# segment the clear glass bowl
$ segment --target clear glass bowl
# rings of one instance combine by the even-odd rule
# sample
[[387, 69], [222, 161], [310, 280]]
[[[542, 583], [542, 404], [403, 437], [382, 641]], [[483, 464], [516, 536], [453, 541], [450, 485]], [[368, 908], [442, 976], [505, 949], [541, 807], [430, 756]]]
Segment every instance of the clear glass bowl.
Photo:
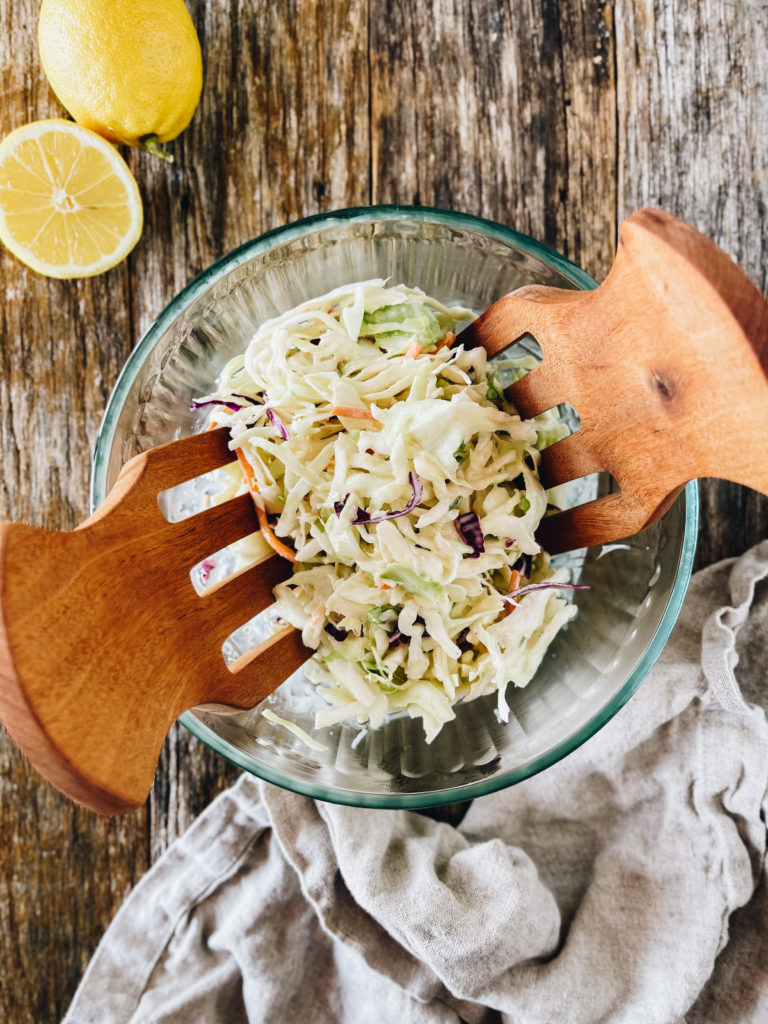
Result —
[[[580, 613], [557, 638], [534, 680], [524, 689], [509, 688], [510, 720], [504, 725], [496, 719], [494, 697], [458, 705], [456, 719], [428, 746], [420, 722], [403, 715], [372, 731], [351, 723], [313, 732], [313, 712], [323, 702], [300, 674], [287, 681], [265, 705], [311, 732], [328, 748], [318, 752], [256, 711], [229, 717], [188, 711], [180, 721], [209, 746], [240, 767], [278, 785], [317, 798], [362, 806], [420, 807], [468, 799], [514, 784], [554, 763], [590, 738], [633, 694], [658, 658], [677, 616], [690, 578], [697, 528], [697, 489], [691, 484], [661, 522], [629, 541], [566, 556], [574, 574], [591, 588], [574, 594]], [[140, 450], [192, 433], [199, 424], [189, 407], [192, 397], [209, 391], [226, 359], [243, 350], [258, 323], [342, 283], [376, 277], [418, 286], [445, 302], [460, 303], [480, 311], [498, 297], [526, 283], [588, 289], [596, 284], [588, 275], [548, 248], [503, 226], [461, 214], [421, 208], [371, 207], [318, 216], [275, 230], [239, 248], [198, 277], [171, 302], [132, 353], [110, 399], [96, 446], [91, 499], [95, 508], [111, 488], [123, 463]], [[609, 481], [592, 479], [592, 489], [605, 490]]]

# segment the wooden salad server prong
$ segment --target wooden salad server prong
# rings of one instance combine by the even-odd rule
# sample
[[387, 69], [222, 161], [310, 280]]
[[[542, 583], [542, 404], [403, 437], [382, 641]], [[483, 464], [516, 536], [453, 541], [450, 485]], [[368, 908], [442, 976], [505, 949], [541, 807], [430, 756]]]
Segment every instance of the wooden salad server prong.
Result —
[[543, 451], [539, 471], [547, 488], [602, 470], [612, 474], [620, 490], [545, 518], [536, 535], [546, 550], [557, 553], [625, 538], [653, 523], [667, 510], [688, 481], [701, 477], [723, 478], [768, 494], [768, 304], [753, 283], [721, 249], [691, 226], [660, 210], [642, 209], [622, 222], [615, 262], [604, 282], [594, 291], [575, 291], [528, 285], [496, 302], [458, 336], [465, 345], [483, 345], [493, 357], [528, 333], [538, 341], [544, 355], [540, 364], [507, 389], [510, 399], [524, 418], [566, 402], [573, 406], [582, 422], [579, 430]]
[[58, 533], [18, 523], [0, 523], [0, 720], [31, 763], [62, 792], [95, 811], [111, 815], [143, 804], [151, 788], [161, 747], [171, 725], [183, 710], [207, 704], [220, 713], [252, 707], [268, 695], [310, 656], [293, 627], [285, 629], [227, 668], [221, 648], [226, 637], [273, 601], [272, 588], [291, 574], [290, 562], [272, 555], [198, 595], [189, 572], [198, 561], [258, 529], [252, 501], [247, 493], [175, 524], [165, 520], [156, 498], [160, 492], [234, 460], [225, 427], [143, 452], [126, 464], [105, 503], [75, 531]]

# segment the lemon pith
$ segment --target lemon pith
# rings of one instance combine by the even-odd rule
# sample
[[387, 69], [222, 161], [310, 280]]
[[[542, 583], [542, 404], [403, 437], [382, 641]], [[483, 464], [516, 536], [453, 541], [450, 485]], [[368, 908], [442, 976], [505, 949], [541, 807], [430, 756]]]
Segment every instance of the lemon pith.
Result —
[[183, 0], [43, 0], [38, 23], [38, 44], [44, 70], [57, 97], [78, 123], [120, 144], [140, 145], [147, 136], [156, 136], [159, 142], [171, 141], [189, 124], [198, 102], [202, 86], [202, 57], [196, 30]]
[[34, 122], [12, 131], [0, 145], [0, 239], [15, 256], [36, 271], [52, 277], [66, 278], [90, 276], [105, 271], [122, 260], [139, 240], [143, 221], [142, 206], [137, 184], [125, 162], [113, 147], [101, 137], [69, 121], [54, 119]]

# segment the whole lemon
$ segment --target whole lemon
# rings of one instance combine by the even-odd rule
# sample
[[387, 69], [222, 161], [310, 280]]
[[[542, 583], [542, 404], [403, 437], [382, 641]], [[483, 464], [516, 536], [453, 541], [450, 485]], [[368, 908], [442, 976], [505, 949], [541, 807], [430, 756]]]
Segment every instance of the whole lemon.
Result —
[[200, 44], [184, 0], [43, 0], [38, 23], [38, 44], [44, 70], [57, 97], [78, 123], [117, 143], [152, 147], [175, 138], [189, 124], [198, 102], [202, 86], [202, 62]]

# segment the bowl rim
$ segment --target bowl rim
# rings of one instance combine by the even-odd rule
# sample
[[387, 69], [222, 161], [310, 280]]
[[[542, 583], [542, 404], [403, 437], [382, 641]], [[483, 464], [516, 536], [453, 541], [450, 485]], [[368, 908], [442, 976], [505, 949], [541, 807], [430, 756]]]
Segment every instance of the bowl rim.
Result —
[[[263, 780], [302, 795], [333, 803], [372, 808], [421, 808], [465, 801], [504, 789], [533, 776], [561, 760], [597, 733], [626, 703], [643, 682], [663, 650], [679, 614], [692, 572], [698, 529], [699, 501], [697, 483], [690, 481], [680, 499], [685, 502], [683, 540], [668, 604], [656, 631], [631, 675], [608, 703], [569, 736], [531, 760], [500, 775], [429, 793], [366, 793], [298, 778], [255, 760], [250, 754], [229, 744], [188, 710], [178, 720], [195, 736], [228, 761]], [[106, 480], [110, 453], [123, 403], [138, 371], [162, 334], [192, 303], [221, 278], [255, 256], [285, 242], [339, 223], [415, 220], [471, 229], [515, 246], [553, 266], [577, 287], [588, 291], [598, 285], [590, 275], [561, 254], [533, 238], [497, 222], [466, 213], [431, 207], [394, 204], [347, 208], [309, 216], [272, 229], [237, 247], [194, 278], [167, 304], [131, 352], [111, 392], [96, 440], [92, 469], [90, 499], [92, 512], [106, 496]]]
[[590, 275], [548, 246], [511, 228], [474, 215], [424, 206], [382, 205], [366, 207], [353, 207], [310, 216], [273, 229], [243, 244], [222, 257], [195, 277], [171, 299], [130, 353], [110, 395], [96, 438], [91, 480], [90, 503], [93, 512], [105, 495], [109, 453], [117, 424], [117, 415], [139, 369], [159, 338], [178, 317], [200, 296], [225, 274], [247, 262], [254, 256], [278, 245], [337, 223], [376, 221], [415, 220], [471, 228], [504, 242], [513, 244], [553, 266], [578, 287], [588, 291], [598, 285]]

